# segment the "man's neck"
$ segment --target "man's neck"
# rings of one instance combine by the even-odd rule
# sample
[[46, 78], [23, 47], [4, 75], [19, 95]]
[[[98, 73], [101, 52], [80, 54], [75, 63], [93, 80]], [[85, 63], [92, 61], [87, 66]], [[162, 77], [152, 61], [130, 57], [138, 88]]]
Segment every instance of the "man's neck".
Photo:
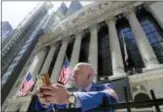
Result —
[[86, 91], [90, 91], [91, 87], [92, 89], [93, 82], [90, 83], [83, 88], [79, 90], [81, 91], [84, 90]]

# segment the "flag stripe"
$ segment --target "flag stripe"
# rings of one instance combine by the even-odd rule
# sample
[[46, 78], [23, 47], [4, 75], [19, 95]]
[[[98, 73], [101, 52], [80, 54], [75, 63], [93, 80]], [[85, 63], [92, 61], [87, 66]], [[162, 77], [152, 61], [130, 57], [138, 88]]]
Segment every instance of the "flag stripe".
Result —
[[30, 84], [27, 86], [26, 84], [27, 88], [26, 86], [22, 91], [22, 95], [25, 96], [33, 86], [34, 82], [32, 81], [28, 83]]
[[61, 82], [64, 84], [66, 84], [68, 80], [68, 78], [70, 74], [72, 71], [70, 67], [69, 68], [69, 63], [67, 57], [66, 57], [64, 61], [63, 66], [60, 73], [59, 80]]
[[29, 91], [30, 93], [30, 91], [32, 88], [34, 84], [34, 81], [33, 81], [31, 73], [29, 72], [26, 76], [24, 81], [23, 82], [21, 86], [20, 91], [22, 95], [23, 96], [25, 96]]

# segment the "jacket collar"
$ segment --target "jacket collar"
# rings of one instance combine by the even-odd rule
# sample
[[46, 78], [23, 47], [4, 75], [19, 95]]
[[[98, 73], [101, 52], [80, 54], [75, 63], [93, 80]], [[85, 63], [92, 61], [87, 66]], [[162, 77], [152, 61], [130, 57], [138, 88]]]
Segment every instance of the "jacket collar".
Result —
[[86, 87], [83, 89], [85, 90], [79, 89], [79, 91], [87, 91], [87, 92], [93, 89], [91, 88], [94, 88], [95, 84], [95, 83], [93, 82], [91, 83]]

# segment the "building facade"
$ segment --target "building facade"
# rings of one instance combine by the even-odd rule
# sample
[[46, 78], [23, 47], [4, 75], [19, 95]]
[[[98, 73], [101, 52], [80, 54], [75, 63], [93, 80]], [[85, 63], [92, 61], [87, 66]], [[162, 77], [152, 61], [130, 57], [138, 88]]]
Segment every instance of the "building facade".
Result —
[[[78, 62], [89, 62], [93, 67], [97, 73], [95, 81], [98, 83], [111, 82], [114, 86], [116, 91], [119, 95], [120, 101], [124, 101], [124, 96], [122, 88], [126, 86], [130, 95], [130, 100], [138, 101], [140, 100], [151, 99], [150, 90], [153, 89], [157, 98], [163, 98], [163, 89], [161, 88], [163, 84], [162, 80], [163, 80], [163, 31], [163, 14], [162, 10], [163, 2], [128, 2], [130, 1], [122, 2], [112, 2], [107, 1], [103, 2], [95, 2], [73, 14], [54, 27], [52, 31], [44, 35], [39, 41], [32, 55], [29, 59], [19, 78], [12, 89], [14, 89], [3, 106], [2, 109], [10, 111], [28, 111], [33, 100], [33, 96], [35, 89], [28, 95], [24, 97], [18, 96], [16, 94], [20, 86], [16, 86], [23, 76], [28, 70], [31, 66], [32, 68], [31, 72], [35, 81], [37, 75], [47, 72], [49, 72], [52, 83], [56, 83], [60, 73], [65, 57], [67, 57], [70, 62], [70, 66], [73, 68]], [[72, 87], [70, 81], [66, 86], [68, 88]], [[148, 110], [155, 111], [153, 107]]]
[[45, 3], [39, 5], [34, 8], [30, 13], [18, 26], [15, 30], [14, 35], [9, 39], [7, 39], [5, 40], [6, 44], [2, 45], [2, 70], [1, 68], [2, 78], [1, 88], [2, 94], [2, 103], [3, 103], [9, 92], [16, 80], [28, 58], [31, 53], [36, 45], [40, 36], [44, 34], [44, 31], [43, 31], [46, 27], [46, 22], [48, 15], [48, 11], [51, 5], [51, 4], [45, 2]]
[[1, 21], [2, 27], [0, 29], [0, 31], [1, 29], [0, 34], [2, 38], [2, 44], [6, 38], [10, 38], [8, 37], [13, 34], [13, 29], [8, 21], [3, 21], [2, 23]]

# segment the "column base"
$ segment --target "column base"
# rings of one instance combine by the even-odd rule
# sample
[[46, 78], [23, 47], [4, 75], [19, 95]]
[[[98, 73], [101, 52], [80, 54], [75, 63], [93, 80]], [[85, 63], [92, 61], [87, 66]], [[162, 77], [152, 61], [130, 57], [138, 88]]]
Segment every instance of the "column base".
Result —
[[151, 64], [147, 66], [148, 67], [143, 68], [143, 72], [147, 72], [153, 70], [163, 68], [163, 64]]
[[123, 73], [115, 73], [111, 76], [108, 76], [108, 79], [111, 80], [115, 80], [127, 77], [127, 75], [124, 71]]

